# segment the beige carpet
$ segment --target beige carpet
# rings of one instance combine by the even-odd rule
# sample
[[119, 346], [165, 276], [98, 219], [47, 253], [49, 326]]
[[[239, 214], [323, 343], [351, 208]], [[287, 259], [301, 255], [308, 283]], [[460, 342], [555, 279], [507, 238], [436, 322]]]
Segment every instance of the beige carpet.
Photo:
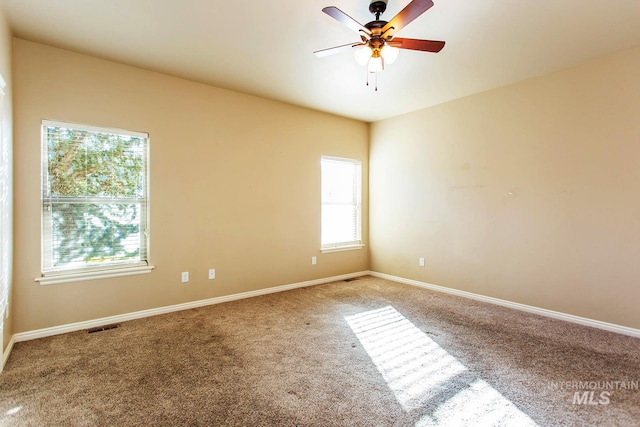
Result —
[[640, 379], [640, 340], [366, 276], [353, 281], [332, 283], [123, 323], [119, 328], [91, 334], [84, 331], [16, 344], [0, 380], [0, 426], [461, 426], [465, 425], [640, 426], [640, 390], [632, 388]]

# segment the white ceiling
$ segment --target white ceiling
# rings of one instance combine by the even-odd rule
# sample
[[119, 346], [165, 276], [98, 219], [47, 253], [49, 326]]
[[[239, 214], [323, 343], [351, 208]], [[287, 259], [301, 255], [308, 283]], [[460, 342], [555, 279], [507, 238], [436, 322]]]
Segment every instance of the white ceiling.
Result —
[[[375, 18], [368, 12], [369, 0], [279, 0], [275, 1], [155, 0], [0, 0], [0, 5], [17, 37], [68, 49], [237, 91], [307, 107], [369, 122], [390, 117], [568, 67], [601, 55], [640, 46], [640, 0], [434, 0], [435, 6], [397, 33], [398, 37], [446, 40], [446, 47], [439, 54], [402, 50], [397, 61], [378, 75], [378, 92], [365, 85], [366, 75], [364, 68], [356, 64], [350, 51], [319, 59], [311, 53], [316, 50], [357, 41], [358, 35], [320, 11], [324, 6], [334, 5], [363, 24]], [[410, 0], [390, 0], [382, 19], [389, 20], [408, 4]]]

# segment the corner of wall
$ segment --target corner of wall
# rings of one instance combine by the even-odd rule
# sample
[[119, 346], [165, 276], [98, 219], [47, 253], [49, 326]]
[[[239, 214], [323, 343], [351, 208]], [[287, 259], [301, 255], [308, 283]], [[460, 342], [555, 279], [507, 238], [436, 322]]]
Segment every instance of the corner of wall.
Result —
[[[0, 9], [0, 79], [3, 83], [0, 110], [0, 189], [3, 193], [0, 208], [0, 244], [8, 250], [2, 252], [0, 259], [0, 332], [2, 343], [0, 350], [2, 357], [0, 371], [8, 358], [14, 341], [13, 332], [13, 310], [10, 310], [12, 298], [13, 228], [13, 134], [12, 128], [13, 118], [12, 73], [12, 54], [13, 34], [1, 7]], [[4, 315], [7, 310], [9, 315]]]
[[7, 362], [15, 342], [15, 336], [12, 335], [8, 342], [7, 347], [2, 352], [2, 358], [0, 361], [0, 373], [2, 373]]

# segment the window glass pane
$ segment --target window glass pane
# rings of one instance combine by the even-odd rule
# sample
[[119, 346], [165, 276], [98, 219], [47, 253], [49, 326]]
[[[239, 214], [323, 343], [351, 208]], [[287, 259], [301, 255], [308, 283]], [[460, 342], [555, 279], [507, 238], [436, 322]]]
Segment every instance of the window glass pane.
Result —
[[357, 209], [352, 205], [323, 205], [322, 210], [322, 240], [323, 244], [334, 243], [348, 243], [358, 239], [355, 238], [357, 230]]
[[144, 177], [144, 140], [138, 137], [47, 126], [46, 131], [48, 172], [48, 185], [45, 190], [50, 197], [143, 197]]
[[353, 164], [342, 162], [328, 161], [323, 165], [322, 182], [322, 186], [323, 192], [322, 197], [324, 203], [355, 203], [355, 195], [354, 186], [356, 182], [356, 177], [357, 167]]
[[141, 221], [141, 205], [136, 203], [124, 204], [107, 203], [103, 204], [68, 203], [53, 203], [51, 207], [51, 222], [52, 268], [75, 268], [87, 265], [97, 265], [111, 262], [140, 261]]

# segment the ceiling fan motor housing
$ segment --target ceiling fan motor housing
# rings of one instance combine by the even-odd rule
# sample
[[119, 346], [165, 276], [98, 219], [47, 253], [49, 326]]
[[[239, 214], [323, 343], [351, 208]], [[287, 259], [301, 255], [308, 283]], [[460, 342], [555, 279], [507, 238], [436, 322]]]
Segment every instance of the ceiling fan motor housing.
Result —
[[387, 21], [377, 19], [368, 23], [364, 25], [370, 32], [370, 36], [367, 43], [371, 49], [375, 51], [380, 49], [384, 46], [386, 41], [382, 33], [382, 29], [387, 23]]

